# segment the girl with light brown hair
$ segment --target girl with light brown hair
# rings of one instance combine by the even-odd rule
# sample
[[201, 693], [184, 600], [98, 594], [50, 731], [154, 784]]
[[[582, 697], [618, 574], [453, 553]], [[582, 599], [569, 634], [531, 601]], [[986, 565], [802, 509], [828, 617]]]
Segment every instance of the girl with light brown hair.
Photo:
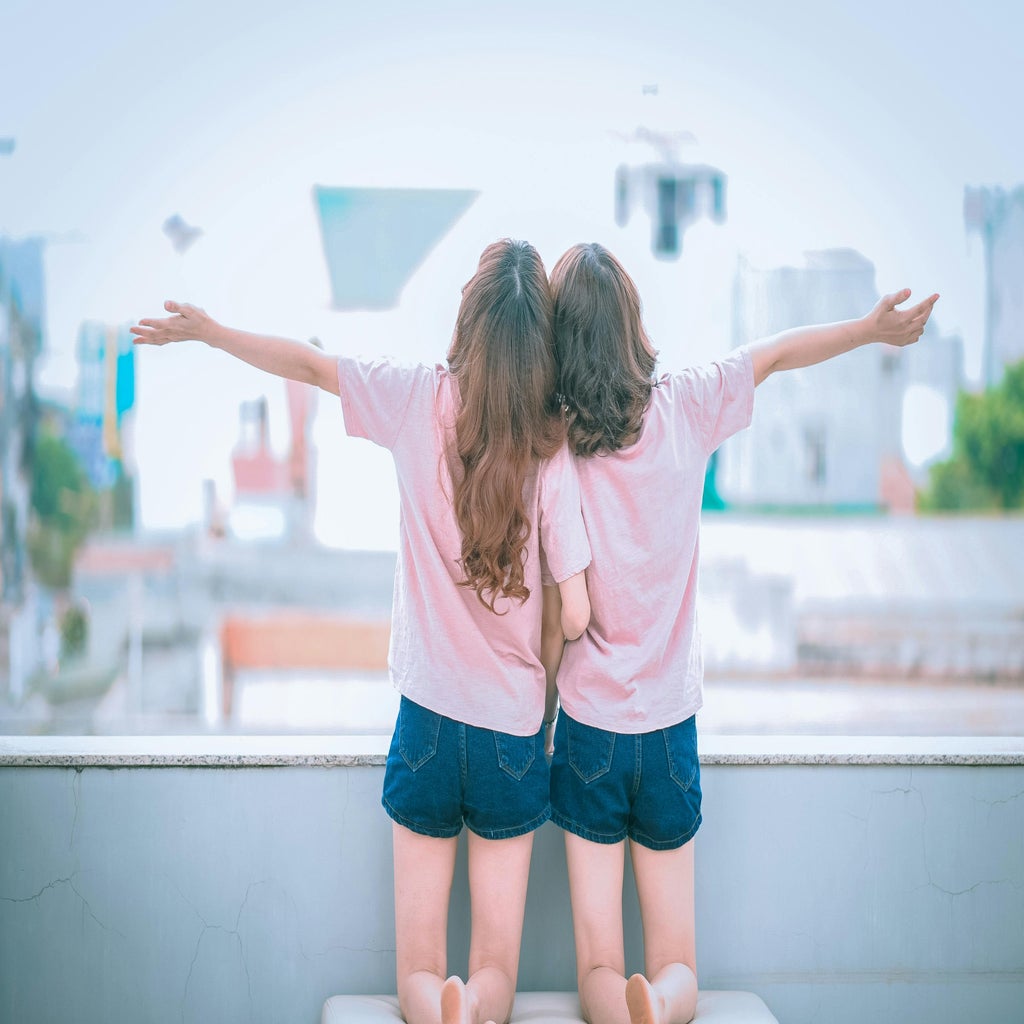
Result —
[[[556, 676], [561, 703], [551, 773], [552, 818], [565, 832], [581, 1005], [589, 1024], [686, 1024], [695, 1014], [698, 995], [694, 919], [694, 837], [702, 821], [695, 716], [702, 704], [703, 669], [697, 623], [698, 533], [705, 470], [710, 456], [726, 438], [750, 424], [755, 387], [771, 373], [818, 363], [873, 341], [903, 346], [920, 338], [937, 295], [908, 310], [897, 310], [910, 291], [889, 294], [861, 319], [791, 330], [750, 344], [709, 365], [655, 377], [656, 353], [645, 332], [637, 288], [622, 266], [602, 245], [574, 245], [557, 262], [551, 273], [559, 392], [566, 409], [569, 443], [576, 456], [582, 504], [593, 556], [586, 575], [593, 616], [581, 641], [567, 646]], [[621, 899], [627, 838], [637, 887], [644, 937], [645, 973], [625, 978]]]
[[[541, 646], [541, 589], [560, 597], [558, 647], [582, 634], [590, 615], [584, 573], [590, 559], [574, 468], [555, 395], [550, 289], [543, 264], [532, 245], [506, 240], [488, 246], [463, 294], [446, 365], [403, 366], [390, 360], [327, 356], [312, 345], [228, 329], [194, 307], [167, 302], [168, 318], [141, 321], [132, 329], [138, 342], [155, 344], [196, 338], [278, 376], [304, 381], [340, 397], [346, 431], [387, 448], [393, 455], [400, 488], [401, 521], [389, 657], [389, 674], [403, 695], [385, 771], [382, 802], [392, 821], [399, 1007], [409, 1024], [473, 1024], [509, 1020], [514, 996], [533, 833], [549, 816], [549, 773], [543, 747], [549, 697]], [[459, 832], [467, 825], [471, 931], [468, 980], [447, 976], [447, 915]]]

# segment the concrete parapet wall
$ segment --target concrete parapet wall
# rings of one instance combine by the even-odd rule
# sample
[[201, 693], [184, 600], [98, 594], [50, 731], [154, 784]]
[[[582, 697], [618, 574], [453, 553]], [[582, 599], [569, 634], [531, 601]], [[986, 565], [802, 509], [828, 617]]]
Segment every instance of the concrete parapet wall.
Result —
[[[3, 738], [0, 747], [0, 1019], [22, 1022], [317, 1021], [322, 1000], [335, 993], [394, 990], [394, 937], [389, 822], [379, 805], [385, 738]], [[1018, 1020], [1024, 989], [1024, 740], [905, 740], [709, 737], [702, 747], [705, 824], [697, 837], [698, 962], [703, 986], [742, 989], [758, 992], [783, 1024]], [[527, 909], [521, 975], [522, 990], [572, 988], [574, 976], [572, 935], [561, 834], [549, 823], [538, 832]], [[464, 860], [459, 863], [451, 917], [450, 970], [466, 966], [468, 909]], [[641, 967], [636, 897], [627, 888], [625, 915], [630, 970]]]

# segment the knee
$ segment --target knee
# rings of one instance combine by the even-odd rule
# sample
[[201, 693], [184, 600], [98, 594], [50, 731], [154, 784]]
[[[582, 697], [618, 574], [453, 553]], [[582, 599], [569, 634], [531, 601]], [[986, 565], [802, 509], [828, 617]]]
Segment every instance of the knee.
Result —
[[[589, 990], [591, 978], [597, 980], [604, 976], [614, 975], [625, 980], [625, 967], [623, 958], [617, 958], [614, 954], [606, 957], [599, 956], [590, 958], [585, 962], [577, 962], [577, 989], [581, 999], [581, 1004], [586, 1011], [586, 1004], [585, 993]], [[589, 1013], [584, 1014], [589, 1021]]]
[[400, 1000], [404, 992], [417, 985], [430, 976], [436, 977], [443, 982], [447, 976], [447, 970], [446, 957], [426, 955], [413, 961], [399, 961], [396, 972], [397, 990]]
[[471, 948], [469, 968], [471, 976], [484, 971], [498, 976], [506, 982], [513, 993], [517, 982], [518, 966], [518, 958], [509, 951], [480, 949]]
[[695, 987], [697, 983], [696, 964], [690, 960], [680, 958], [672, 959], [667, 957], [662, 959], [656, 958], [651, 959], [645, 964], [648, 977], [653, 978], [661, 976], [662, 972], [667, 972], [684, 980], [692, 977]]
[[589, 1023], [597, 1016], [603, 1016], [610, 993], [617, 991], [624, 993], [626, 981], [623, 960], [612, 955], [606, 958], [592, 958], [588, 963], [579, 965], [577, 975], [577, 987], [583, 1019]]
[[590, 951], [587, 955], [577, 958], [577, 977], [580, 984], [588, 977], [596, 972], [609, 971], [624, 976], [625, 970], [624, 954], [620, 951], [614, 950]]

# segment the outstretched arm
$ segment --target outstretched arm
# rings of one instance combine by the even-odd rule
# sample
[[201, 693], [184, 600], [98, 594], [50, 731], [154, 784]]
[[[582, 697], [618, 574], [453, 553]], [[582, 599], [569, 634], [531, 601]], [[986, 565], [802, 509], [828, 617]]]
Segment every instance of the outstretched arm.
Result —
[[161, 319], [143, 319], [130, 328], [136, 343], [158, 345], [187, 340], [197, 340], [224, 351], [260, 369], [276, 375], [314, 385], [336, 395], [339, 391], [336, 361], [312, 344], [278, 337], [249, 333], [221, 325], [201, 309], [192, 305], [167, 301], [164, 305], [171, 316]]
[[759, 385], [773, 372], [814, 365], [871, 342], [880, 342], [901, 347], [915, 342], [922, 334], [933, 307], [939, 296], [935, 294], [908, 310], [899, 310], [895, 307], [908, 299], [911, 290], [905, 289], [883, 297], [869, 314], [861, 318], [829, 324], [792, 329], [751, 343], [748, 347], [753, 363], [755, 385]]

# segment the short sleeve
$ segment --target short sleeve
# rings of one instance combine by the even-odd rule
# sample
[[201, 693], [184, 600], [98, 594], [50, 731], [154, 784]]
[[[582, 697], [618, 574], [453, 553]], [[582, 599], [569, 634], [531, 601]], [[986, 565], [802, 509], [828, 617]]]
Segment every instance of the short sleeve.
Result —
[[575, 463], [567, 445], [563, 445], [559, 452], [540, 466], [539, 508], [538, 523], [542, 585], [553, 586], [568, 579], [587, 568], [591, 561], [591, 550], [582, 515], [580, 492]]
[[387, 359], [366, 360], [342, 355], [338, 360], [339, 393], [343, 412], [346, 434], [367, 439], [388, 449], [393, 447], [404, 423], [413, 392], [421, 376], [428, 371], [426, 367], [400, 364]]
[[725, 358], [701, 367], [690, 368], [675, 375], [689, 419], [695, 423], [706, 453], [709, 455], [731, 436], [751, 424], [755, 386], [752, 360], [747, 348], [739, 348]]

